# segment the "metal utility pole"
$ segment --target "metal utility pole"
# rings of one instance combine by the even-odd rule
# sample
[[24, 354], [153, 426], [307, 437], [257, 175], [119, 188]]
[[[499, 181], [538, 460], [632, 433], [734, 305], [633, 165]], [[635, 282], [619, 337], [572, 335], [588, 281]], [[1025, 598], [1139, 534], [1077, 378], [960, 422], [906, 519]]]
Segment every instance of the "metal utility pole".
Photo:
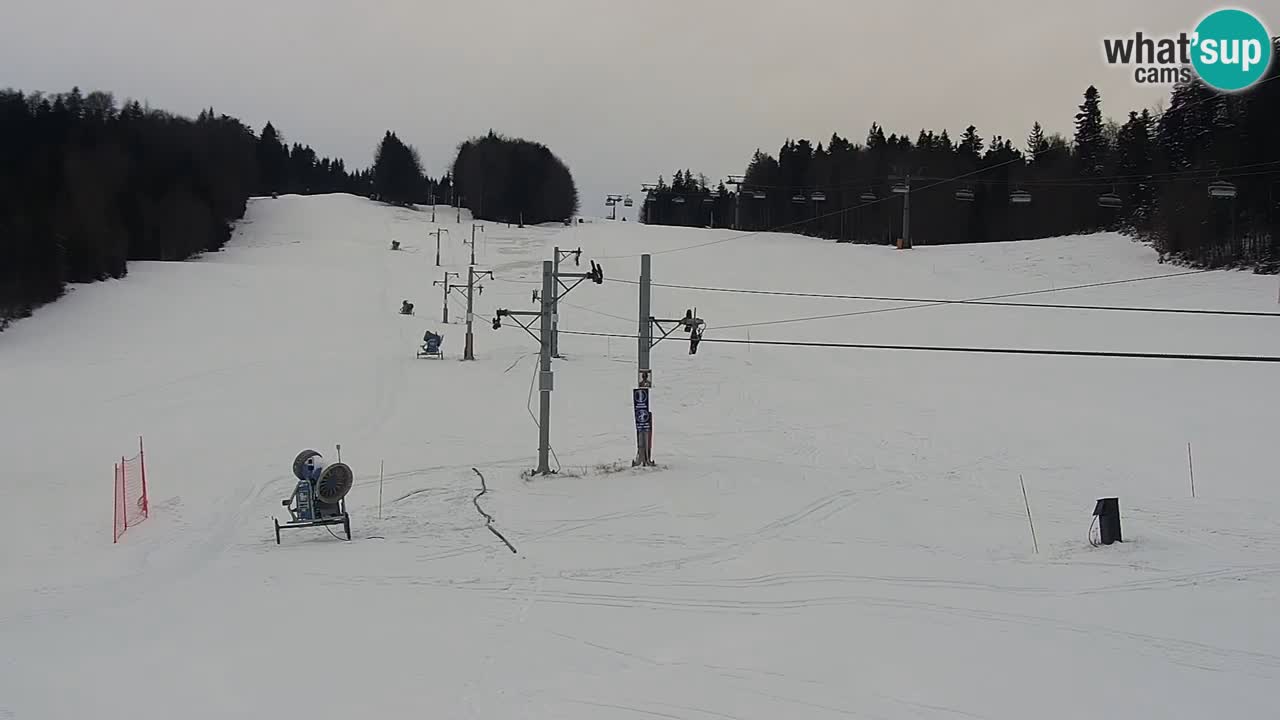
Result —
[[[910, 208], [911, 178], [909, 173], [904, 176], [901, 182], [892, 187], [891, 191], [896, 194], [902, 194], [904, 197], [903, 212], [903, 233], [902, 233], [900, 249], [910, 249], [912, 245], [910, 233]], [[897, 176], [890, 176], [891, 179], [897, 179]]]
[[432, 213], [431, 222], [434, 223], [436, 222], [436, 217], [435, 213], [436, 207], [436, 196], [434, 190], [430, 193], [430, 197], [432, 208]]
[[725, 182], [726, 185], [731, 185], [735, 187], [734, 218], [733, 229], [736, 231], [740, 229], [740, 202], [745, 180], [745, 176], [735, 175], [729, 175]]
[[[542, 287], [540, 295], [541, 306], [539, 312], [517, 311], [498, 309], [493, 322], [493, 329], [501, 328], [501, 317], [512, 317], [519, 326], [538, 341], [540, 348], [539, 388], [540, 392], [539, 443], [539, 454], [538, 467], [534, 474], [550, 474], [549, 459], [550, 394], [553, 388], [553, 374], [551, 369], [552, 321], [553, 309], [558, 299], [569, 292], [584, 280], [590, 279], [597, 284], [603, 283], [603, 268], [592, 261], [591, 273], [579, 273], [557, 274], [553, 260], [544, 260]], [[540, 332], [536, 336], [531, 329], [532, 320], [527, 324], [517, 318], [534, 316], [540, 319]], [[578, 278], [578, 282], [568, 286], [560, 282], [561, 277]], [[556, 293], [556, 283], [565, 288], [563, 293]]]
[[550, 442], [549, 438], [550, 424], [550, 400], [553, 387], [553, 373], [551, 365], [552, 311], [555, 301], [554, 278], [554, 270], [552, 261], [543, 261], [543, 290], [540, 335], [540, 357], [539, 390], [540, 394], [538, 466], [536, 474], [550, 474], [549, 459]]
[[633, 392], [633, 402], [637, 435], [637, 456], [632, 466], [649, 466], [654, 464], [651, 456], [652, 421], [649, 393], [652, 386], [652, 377], [650, 363], [650, 351], [652, 344], [651, 283], [651, 254], [642, 254], [641, 261], [639, 300], [638, 365], [637, 387]]
[[[690, 354], [695, 354], [705, 328], [705, 321], [698, 317], [695, 309], [688, 309], [684, 317], [679, 319], [658, 319], [651, 315], [651, 254], [642, 254], [641, 261], [639, 303], [637, 383], [633, 393], [633, 402], [637, 435], [637, 455], [632, 466], [651, 466], [655, 464], [652, 455], [653, 424], [650, 397], [652, 385], [651, 348], [681, 327], [690, 335]], [[657, 340], [653, 340], [653, 330], [655, 326], [663, 333]], [[671, 324], [670, 330], [663, 328], [663, 324]]]
[[638, 377], [637, 386], [642, 387], [651, 387], [650, 349], [652, 345], [651, 281], [651, 254], [642, 254], [641, 261], [639, 299], [638, 352]]
[[441, 233], [448, 234], [448, 229], [437, 229], [437, 230], [428, 234], [429, 236], [434, 235], [436, 239], [436, 251], [435, 264], [438, 268], [441, 264], [440, 259], [440, 251]]
[[471, 239], [470, 243], [471, 247], [470, 265], [475, 265], [476, 262], [475, 257], [475, 235], [477, 227], [482, 232], [484, 232], [484, 225], [473, 223], [472, 226]]
[[[565, 287], [563, 283], [559, 283], [561, 260], [571, 256], [575, 258], [575, 265], [580, 265], [581, 247], [573, 251], [561, 251], [557, 245], [554, 249], [554, 273], [560, 286]], [[552, 357], [560, 358], [558, 347], [558, 307], [559, 293], [553, 298], [552, 311]], [[566, 294], [569, 288], [565, 288]]]
[[440, 281], [434, 281], [432, 285], [441, 285], [443, 288], [443, 306], [442, 304], [443, 316], [442, 320], [446, 325], [448, 322], [448, 295], [451, 288], [449, 284], [449, 280], [450, 276], [459, 277], [461, 273], [455, 272], [446, 272], [444, 274], [444, 279]]
[[[474, 349], [473, 328], [474, 308], [473, 301], [474, 297], [475, 279], [486, 275], [492, 280], [494, 276], [491, 271], [477, 271], [471, 266], [468, 271], [466, 329], [464, 355], [463, 360], [474, 360]], [[484, 286], [480, 286], [481, 294]]]
[[909, 173], [906, 177], [906, 188], [907, 192], [904, 194], [903, 225], [904, 247], [908, 249], [912, 247], [912, 243], [910, 231], [910, 188], [911, 190]]

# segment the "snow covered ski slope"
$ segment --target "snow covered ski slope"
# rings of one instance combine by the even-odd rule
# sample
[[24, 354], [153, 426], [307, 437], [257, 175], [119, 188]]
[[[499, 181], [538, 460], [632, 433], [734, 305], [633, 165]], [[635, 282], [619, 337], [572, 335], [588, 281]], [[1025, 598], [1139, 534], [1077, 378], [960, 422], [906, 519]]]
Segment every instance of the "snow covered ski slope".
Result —
[[[0, 335], [0, 411], [4, 537], [0, 552], [0, 718], [439, 718], [1138, 718], [1273, 717], [1280, 678], [1280, 506], [1275, 438], [1280, 366], [1221, 362], [856, 350], [764, 344], [785, 341], [1280, 355], [1279, 318], [898, 303], [654, 287], [654, 315], [674, 318], [696, 305], [709, 340], [691, 357], [682, 332], [653, 350], [656, 470], [632, 470], [635, 340], [636, 317], [639, 252], [652, 252], [656, 284], [923, 298], [972, 298], [1186, 271], [1155, 263], [1151, 250], [1114, 235], [898, 251], [782, 235], [651, 227], [599, 221], [568, 227], [488, 227], [476, 236], [477, 267], [495, 271], [477, 300], [477, 362], [464, 363], [461, 295], [441, 323], [442, 272], [466, 272], [470, 218], [390, 208], [347, 195], [254, 200], [226, 250], [189, 263], [132, 263], [127, 279], [85, 286]], [[490, 328], [494, 309], [533, 310], [540, 264], [557, 244], [602, 263], [607, 282], [578, 286], [562, 304], [551, 433], [559, 475], [521, 479], [536, 461], [535, 342], [517, 327]], [[1277, 311], [1275, 277], [1213, 272], [1030, 296], [1034, 302]], [[293, 485], [289, 462], [303, 448], [331, 454], [336, 443], [358, 478], [350, 496], [354, 541], [339, 541], [322, 528], [290, 531], [277, 547], [270, 522]], [[152, 517], [111, 544], [111, 463], [133, 447], [144, 434]], [[1094, 549], [1086, 539], [1096, 498], [1119, 496], [1127, 543]], [[425, 329], [444, 333], [444, 362], [413, 357]], [[1024, 477], [1039, 550], [1034, 551], [1018, 476]], [[1196, 498], [1190, 497], [1187, 444], [1194, 447]], [[489, 533], [477, 502], [518, 553]], [[435, 227], [447, 228], [435, 267]], [[386, 467], [379, 518], [379, 463]]]

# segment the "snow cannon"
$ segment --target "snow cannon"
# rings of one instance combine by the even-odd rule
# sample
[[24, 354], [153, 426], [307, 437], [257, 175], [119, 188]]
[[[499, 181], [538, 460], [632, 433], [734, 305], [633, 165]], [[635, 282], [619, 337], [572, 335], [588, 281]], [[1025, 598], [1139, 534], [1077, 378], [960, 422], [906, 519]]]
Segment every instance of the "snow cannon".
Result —
[[283, 523], [274, 518], [276, 541], [280, 544], [280, 529], [336, 525], [343, 525], [347, 540], [351, 539], [349, 516], [345, 506], [345, 498], [354, 485], [354, 473], [345, 463], [339, 462], [328, 463], [317, 451], [309, 449], [297, 454], [292, 466], [293, 473], [297, 481], [293, 493], [281, 503], [289, 511], [290, 519]]

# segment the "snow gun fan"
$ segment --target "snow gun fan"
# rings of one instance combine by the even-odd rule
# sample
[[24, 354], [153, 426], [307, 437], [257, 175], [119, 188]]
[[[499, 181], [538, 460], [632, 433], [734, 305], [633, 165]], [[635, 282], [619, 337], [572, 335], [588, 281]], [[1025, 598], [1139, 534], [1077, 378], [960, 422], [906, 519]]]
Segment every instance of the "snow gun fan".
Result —
[[276, 541], [280, 545], [280, 530], [292, 528], [343, 525], [347, 540], [351, 540], [350, 523], [344, 499], [354, 485], [354, 472], [343, 462], [327, 463], [317, 451], [308, 449], [298, 454], [293, 463], [292, 469], [297, 481], [292, 495], [281, 502], [290, 512], [290, 520], [282, 523], [274, 518]]

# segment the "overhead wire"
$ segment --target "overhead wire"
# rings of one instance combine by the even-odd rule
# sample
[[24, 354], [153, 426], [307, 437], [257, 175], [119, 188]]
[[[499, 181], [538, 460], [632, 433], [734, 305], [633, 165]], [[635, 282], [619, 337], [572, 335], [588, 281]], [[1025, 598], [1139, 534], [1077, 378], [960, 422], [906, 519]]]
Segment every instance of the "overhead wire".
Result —
[[637, 318], [627, 318], [607, 313], [591, 308], [570, 303], [560, 300], [557, 304], [582, 310], [605, 317], [610, 318], [629, 323], [633, 323], [637, 322]]
[[[1109, 281], [1104, 281], [1054, 288], [1009, 293], [966, 299], [965, 302], [974, 303], [1033, 295], [1140, 282], [1205, 273], [1212, 270], [1203, 269], [1174, 273], [1170, 273]], [[734, 324], [719, 327], [718, 329], [744, 328], [831, 319], [909, 310], [957, 303], [958, 301], [948, 301], [924, 302], [905, 306], [796, 317], [776, 320]]]
[[[1050, 292], [1057, 292], [1109, 284], [1126, 283], [1203, 273], [1206, 269], [1186, 272], [1173, 273], [1088, 284], [971, 299], [947, 299], [789, 291], [747, 288], [710, 287], [664, 283], [650, 283], [654, 287], [660, 287], [705, 292], [824, 299], [835, 299], [886, 302], [921, 303], [920, 307], [935, 305], [968, 305], [1025, 308], [1107, 311], [1258, 317], [1280, 317], [1280, 312], [1181, 308], [1044, 303], [1004, 302], [995, 299]], [[638, 285], [638, 281], [622, 279], [611, 279], [615, 283]]]
[[[950, 346], [835, 342], [821, 341], [798, 341], [716, 338], [710, 338], [703, 336], [699, 342], [706, 343], [758, 345], [788, 347], [829, 348], [911, 351], [963, 353], [968, 354], [1004, 354], [1082, 357], [1216, 361], [1243, 363], [1280, 363], [1280, 356], [1254, 355], [1146, 352], [1134, 351], [1109, 351], [1020, 348]], [[638, 339], [637, 335], [580, 331], [560, 330], [561, 334], [628, 339]]]

